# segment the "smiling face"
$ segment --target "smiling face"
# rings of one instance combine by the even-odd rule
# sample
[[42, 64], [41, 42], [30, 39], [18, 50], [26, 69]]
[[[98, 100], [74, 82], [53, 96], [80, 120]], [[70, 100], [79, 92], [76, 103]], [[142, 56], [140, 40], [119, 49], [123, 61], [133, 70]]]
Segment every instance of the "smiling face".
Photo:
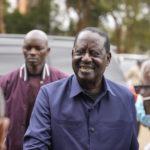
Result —
[[72, 66], [75, 73], [78, 79], [79, 83], [86, 82], [90, 82], [93, 84], [97, 84], [97, 83], [101, 84], [101, 80], [106, 67], [110, 62], [111, 56], [111, 54], [106, 52], [104, 45], [105, 45], [105, 37], [101, 36], [97, 33], [90, 31], [85, 30], [80, 33], [75, 43], [74, 48], [72, 52]]
[[50, 50], [48, 47], [46, 35], [45, 36], [42, 32], [38, 31], [32, 32], [31, 30], [31, 33], [27, 34], [27, 35], [24, 41], [23, 51], [27, 67], [30, 73], [40, 73], [45, 62], [46, 57], [48, 54]]

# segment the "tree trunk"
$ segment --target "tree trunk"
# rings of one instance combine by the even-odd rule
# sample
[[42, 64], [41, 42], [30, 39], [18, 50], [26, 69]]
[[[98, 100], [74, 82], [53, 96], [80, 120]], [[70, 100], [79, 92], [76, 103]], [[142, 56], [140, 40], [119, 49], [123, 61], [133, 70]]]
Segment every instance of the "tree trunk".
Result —
[[117, 18], [118, 17], [116, 17], [112, 14], [113, 19], [114, 17], [115, 24], [116, 38], [116, 39], [117, 53], [121, 53], [122, 51], [121, 47], [122, 41], [121, 37], [122, 35], [122, 28], [120, 24], [118, 23]]
[[132, 47], [131, 43], [132, 45], [134, 31], [133, 30], [135, 26], [135, 25], [133, 22], [131, 25], [127, 26], [127, 28], [125, 36], [125, 44], [124, 48], [125, 46], [124, 51], [125, 53], [129, 53], [129, 50], [130, 52]]
[[5, 33], [5, 27], [3, 17], [3, 0], [0, 0], [0, 33]]
[[79, 11], [78, 12], [79, 20], [77, 26], [76, 33], [77, 33], [82, 29], [87, 26], [87, 21], [90, 8], [91, 5], [90, 4], [89, 0], [83, 0], [85, 1], [78, 0], [77, 5]]
[[122, 30], [121, 26], [118, 26], [116, 29], [116, 37], [117, 41], [116, 39], [117, 45], [117, 53], [121, 53], [122, 52], [121, 47], [121, 40]]

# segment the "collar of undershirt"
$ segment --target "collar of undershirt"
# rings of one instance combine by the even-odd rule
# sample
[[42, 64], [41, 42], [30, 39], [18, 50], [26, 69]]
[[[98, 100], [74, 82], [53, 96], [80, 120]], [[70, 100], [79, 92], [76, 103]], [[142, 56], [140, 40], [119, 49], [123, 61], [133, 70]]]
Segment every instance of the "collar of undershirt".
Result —
[[94, 101], [99, 97], [100, 93], [101, 92], [97, 93], [94, 93], [84, 92]]
[[45, 67], [43, 67], [41, 72], [37, 74], [33, 74], [29, 72], [28, 67], [27, 70], [28, 77], [42, 77], [43, 69]]

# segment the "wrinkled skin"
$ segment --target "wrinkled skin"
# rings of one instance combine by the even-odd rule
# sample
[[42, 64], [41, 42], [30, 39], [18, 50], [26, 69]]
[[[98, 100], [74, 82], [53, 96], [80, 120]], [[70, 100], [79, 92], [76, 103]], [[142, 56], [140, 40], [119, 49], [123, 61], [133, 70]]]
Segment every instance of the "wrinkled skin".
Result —
[[109, 65], [111, 58], [111, 54], [106, 52], [105, 48], [104, 47], [105, 41], [106, 39], [102, 36], [101, 36], [97, 33], [89, 31], [84, 31], [80, 33], [72, 51], [72, 66], [75, 73], [79, 82], [79, 83], [84, 90], [91, 93], [97, 93], [101, 91], [101, 85], [102, 77], [106, 67]]

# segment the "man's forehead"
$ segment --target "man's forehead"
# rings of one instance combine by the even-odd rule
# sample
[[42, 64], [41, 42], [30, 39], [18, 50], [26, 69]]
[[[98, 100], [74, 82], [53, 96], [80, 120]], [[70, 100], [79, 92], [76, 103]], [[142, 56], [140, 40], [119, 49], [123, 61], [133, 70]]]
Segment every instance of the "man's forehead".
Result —
[[44, 39], [39, 36], [31, 36], [24, 39], [25, 42], [34, 41], [46, 41]]
[[105, 37], [104, 37], [99, 34], [98, 33], [86, 30], [84, 31], [82, 31], [78, 36], [77, 41], [85, 40], [90, 39], [97, 40], [103, 43], [106, 41]]
[[32, 42], [33, 44], [33, 42], [41, 44], [41, 43], [46, 44], [48, 44], [48, 40], [42, 36], [38, 36], [37, 34], [37, 36], [33, 35], [29, 35], [31, 36], [26, 36], [24, 40], [24, 44], [26, 44]]
[[32, 40], [30, 39], [35, 40], [40, 40], [47, 41], [48, 40], [47, 36], [44, 32], [36, 30], [32, 30], [34, 31], [29, 31], [31, 32], [27, 33], [24, 39], [25, 40]]
[[85, 30], [87, 31], [82, 31], [79, 35], [76, 42], [75, 46], [82, 46], [87, 45], [87, 44], [92, 46], [93, 45], [98, 46], [99, 44], [100, 48], [102, 45], [103, 47], [106, 40], [105, 37], [102, 36], [95, 32], [89, 31]]

